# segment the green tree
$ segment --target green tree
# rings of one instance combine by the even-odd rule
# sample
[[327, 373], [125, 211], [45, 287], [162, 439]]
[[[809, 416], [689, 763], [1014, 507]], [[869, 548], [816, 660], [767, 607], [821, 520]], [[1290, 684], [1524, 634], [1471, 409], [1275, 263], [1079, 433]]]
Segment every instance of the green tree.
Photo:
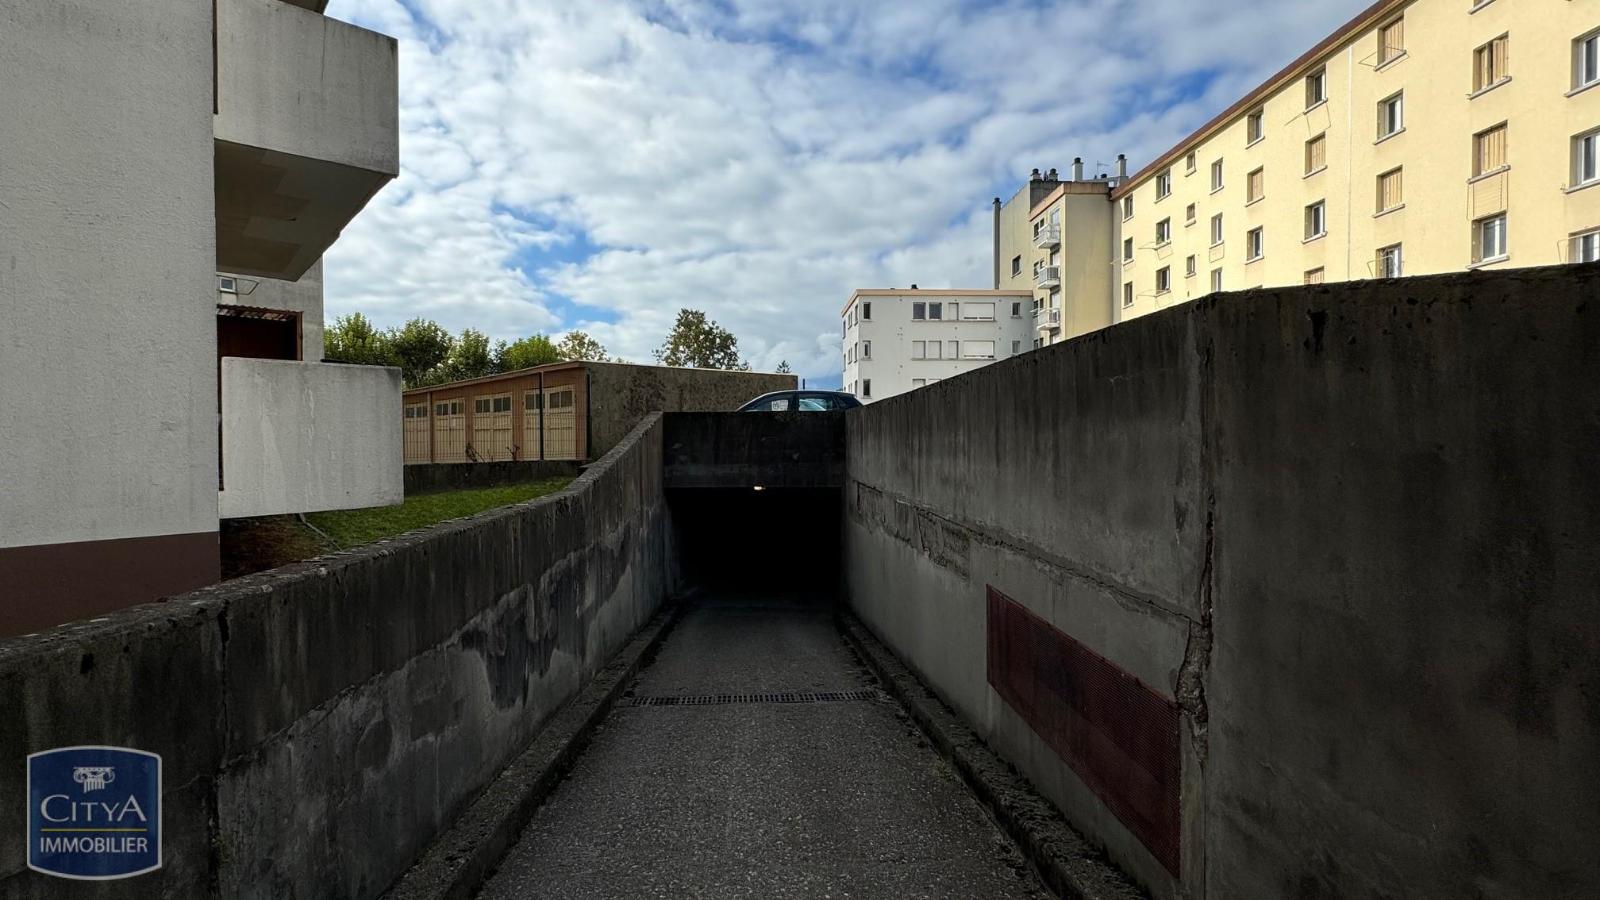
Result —
[[781, 374], [788, 374], [792, 373], [792, 369], [787, 361], [788, 360], [782, 360], [774, 371]]
[[566, 361], [598, 361], [603, 362], [608, 360], [608, 352], [603, 345], [583, 331], [570, 331], [556, 348], [559, 358]]
[[683, 367], [732, 370], [749, 370], [749, 364], [739, 358], [736, 336], [710, 319], [701, 311], [682, 309], [662, 346], [654, 352], [655, 358], [664, 365]]
[[545, 335], [536, 334], [508, 344], [502, 343], [496, 347], [496, 360], [498, 371], [507, 372], [560, 361], [563, 359], [556, 345]]
[[403, 372], [404, 382], [408, 388], [437, 383], [443, 380], [440, 368], [449, 357], [455, 341], [446, 330], [434, 322], [420, 318], [409, 320], [403, 327], [388, 329], [387, 340]]
[[449, 354], [439, 370], [441, 376], [440, 381], [453, 381], [480, 377], [496, 373], [495, 359], [488, 337], [475, 329], [467, 328], [456, 338]]
[[397, 365], [397, 360], [387, 334], [376, 329], [364, 315], [359, 312], [337, 318], [331, 326], [324, 326], [324, 359], [333, 362], [367, 365]]

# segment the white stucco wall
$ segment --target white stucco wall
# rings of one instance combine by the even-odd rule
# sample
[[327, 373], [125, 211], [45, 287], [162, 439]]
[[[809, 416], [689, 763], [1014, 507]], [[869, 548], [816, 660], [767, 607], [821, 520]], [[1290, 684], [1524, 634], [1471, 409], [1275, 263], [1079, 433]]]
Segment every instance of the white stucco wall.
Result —
[[[851, 308], [868, 301], [873, 305], [870, 321], [845, 310], [843, 333], [844, 366], [843, 389], [855, 394], [863, 403], [874, 402], [1026, 352], [1038, 334], [1032, 312], [1031, 294], [910, 291], [888, 295], [862, 295]], [[912, 320], [912, 302], [994, 304], [994, 320]], [[969, 341], [994, 341], [996, 351], [992, 359], [948, 358], [948, 342], [957, 341], [964, 349]], [[913, 342], [941, 342], [941, 359], [914, 358]], [[866, 380], [872, 381], [870, 397], [862, 390]], [[865, 342], [871, 342], [871, 358], [863, 354]], [[1020, 304], [1020, 316], [1011, 315], [1012, 304]]]
[[399, 173], [397, 51], [395, 39], [275, 0], [220, 0], [217, 13], [218, 107], [214, 133], [218, 139], [394, 175]]
[[403, 498], [401, 374], [398, 368], [238, 358], [222, 359], [223, 447], [224, 485], [220, 501], [221, 518], [293, 513], [399, 504]]
[[217, 302], [221, 305], [234, 305], [297, 312], [301, 314], [302, 360], [316, 363], [323, 359], [324, 303], [323, 262], [319, 260], [298, 282], [221, 272], [217, 275], [234, 277], [238, 284], [238, 293], [217, 292]]
[[210, 1], [206, 0], [142, 0], [138, 3], [53, 0], [0, 3], [0, 547], [216, 531], [216, 419]]

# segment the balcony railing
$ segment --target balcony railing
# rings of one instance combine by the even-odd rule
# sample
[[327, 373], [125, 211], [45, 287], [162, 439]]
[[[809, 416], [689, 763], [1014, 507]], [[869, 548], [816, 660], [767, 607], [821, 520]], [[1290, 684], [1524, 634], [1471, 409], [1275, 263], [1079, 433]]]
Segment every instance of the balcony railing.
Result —
[[1036, 327], [1040, 330], [1059, 330], [1061, 326], [1061, 310], [1057, 308], [1042, 308], [1035, 311], [1035, 317]]
[[1060, 283], [1060, 266], [1042, 266], [1035, 272], [1035, 281], [1036, 287], [1043, 288], [1057, 287]]
[[1044, 225], [1034, 234], [1035, 246], [1040, 249], [1051, 249], [1059, 246], [1061, 239], [1060, 225]]

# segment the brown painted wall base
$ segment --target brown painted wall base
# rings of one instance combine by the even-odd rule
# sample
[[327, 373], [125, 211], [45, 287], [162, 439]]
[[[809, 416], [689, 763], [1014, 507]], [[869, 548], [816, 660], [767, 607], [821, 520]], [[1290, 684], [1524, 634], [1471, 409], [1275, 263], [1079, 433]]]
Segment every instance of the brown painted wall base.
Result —
[[218, 533], [214, 532], [0, 548], [0, 637], [14, 636], [140, 604], [217, 582], [220, 578]]

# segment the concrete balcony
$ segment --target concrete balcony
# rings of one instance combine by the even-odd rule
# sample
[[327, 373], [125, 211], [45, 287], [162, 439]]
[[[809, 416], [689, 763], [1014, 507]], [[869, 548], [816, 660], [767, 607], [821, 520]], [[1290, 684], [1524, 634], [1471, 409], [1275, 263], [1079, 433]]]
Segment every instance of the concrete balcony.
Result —
[[230, 357], [221, 359], [222, 429], [222, 488], [219, 500], [220, 519], [392, 505], [403, 500], [401, 376], [396, 368]]
[[1051, 288], [1060, 286], [1060, 266], [1045, 266], [1038, 269], [1035, 273], [1035, 285], [1039, 288]]
[[1055, 331], [1061, 328], [1061, 311], [1058, 307], [1052, 309], [1039, 309], [1035, 311], [1035, 323], [1037, 328], [1042, 331]]
[[1053, 249], [1059, 246], [1061, 241], [1061, 230], [1059, 225], [1045, 225], [1040, 228], [1033, 238], [1037, 249]]
[[326, 4], [314, 0], [219, 0], [217, 5], [216, 110], [214, 121], [217, 264], [218, 270], [294, 281], [306, 272], [378, 190], [398, 174], [398, 103], [396, 42], [390, 37], [328, 18], [315, 10]]

